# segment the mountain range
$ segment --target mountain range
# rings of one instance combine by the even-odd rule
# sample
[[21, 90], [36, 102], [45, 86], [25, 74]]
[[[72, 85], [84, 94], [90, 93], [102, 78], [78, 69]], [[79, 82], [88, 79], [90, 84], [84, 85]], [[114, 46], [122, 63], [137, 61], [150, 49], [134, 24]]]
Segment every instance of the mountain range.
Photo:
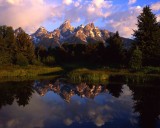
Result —
[[[71, 44], [76, 43], [81, 43], [85, 44], [92, 43], [101, 42], [106, 43], [106, 41], [109, 37], [113, 35], [114, 33], [107, 30], [101, 29], [95, 26], [94, 23], [90, 23], [85, 26], [83, 25], [81, 25], [75, 28], [72, 26], [71, 25], [70, 20], [67, 20], [56, 29], [50, 32], [48, 31], [43, 27], [38, 28], [38, 30], [32, 34], [30, 36], [36, 46], [43, 45], [41, 46], [50, 47], [58, 47], [62, 45], [63, 43], [67, 43]], [[125, 45], [125, 47], [129, 47], [131, 43], [133, 40], [126, 38], [121, 37]], [[16, 30], [16, 32], [22, 31], [20, 27], [19, 29]]]

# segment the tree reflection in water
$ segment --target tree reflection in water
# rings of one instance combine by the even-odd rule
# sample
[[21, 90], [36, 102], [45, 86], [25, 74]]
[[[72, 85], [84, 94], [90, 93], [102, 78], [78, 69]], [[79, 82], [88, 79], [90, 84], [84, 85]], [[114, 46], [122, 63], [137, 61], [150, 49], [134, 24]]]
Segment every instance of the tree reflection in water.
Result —
[[135, 102], [134, 106], [133, 107], [134, 111], [139, 113], [139, 124], [141, 128], [155, 128], [157, 127], [157, 123], [160, 113], [160, 87], [156, 86], [136, 86], [132, 85], [134, 86], [130, 86], [130, 88], [133, 92], [133, 98]]
[[121, 95], [122, 91], [122, 88], [123, 84], [117, 84], [119, 83], [115, 84], [108, 84], [107, 89], [108, 89], [110, 94], [115, 97], [117, 98]]
[[33, 92], [34, 92], [32, 85], [32, 82], [9, 82], [7, 83], [1, 83], [0, 86], [0, 108], [2, 108], [4, 106], [8, 105], [12, 105], [15, 100], [19, 106], [24, 106], [28, 104]]

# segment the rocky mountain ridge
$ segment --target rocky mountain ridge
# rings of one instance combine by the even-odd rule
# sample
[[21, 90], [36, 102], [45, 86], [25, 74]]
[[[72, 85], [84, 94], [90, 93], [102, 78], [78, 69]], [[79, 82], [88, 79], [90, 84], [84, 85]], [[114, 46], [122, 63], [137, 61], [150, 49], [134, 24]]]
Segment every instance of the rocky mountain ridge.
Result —
[[50, 46], [52, 47], [59, 46], [64, 43], [81, 43], [98, 42], [105, 42], [106, 39], [110, 36], [110, 32], [106, 30], [102, 30], [97, 27], [92, 23], [90, 23], [85, 26], [81, 25], [75, 28], [72, 26], [69, 20], [67, 20], [58, 28], [53, 31], [49, 32], [43, 27], [40, 27], [36, 32], [31, 35], [32, 38], [34, 43], [38, 45], [43, 45], [48, 47]]
[[[95, 27], [94, 23], [90, 23], [85, 26], [83, 25], [81, 25], [75, 28], [72, 26], [69, 20], [66, 20], [60, 27], [50, 32], [45, 29], [44, 27], [40, 27], [36, 32], [30, 35], [33, 41], [36, 46], [42, 45], [46, 47], [55, 47], [60, 46], [64, 43], [72, 43], [70, 44], [77, 43], [81, 43], [85, 44], [90, 43], [101, 42], [105, 43], [108, 38], [112, 35], [113, 35], [113, 33], [108, 31], [109, 30], [104, 30], [100, 29], [97, 27]], [[130, 44], [127, 42], [131, 42], [131, 40], [126, 38], [122, 38], [125, 44]]]

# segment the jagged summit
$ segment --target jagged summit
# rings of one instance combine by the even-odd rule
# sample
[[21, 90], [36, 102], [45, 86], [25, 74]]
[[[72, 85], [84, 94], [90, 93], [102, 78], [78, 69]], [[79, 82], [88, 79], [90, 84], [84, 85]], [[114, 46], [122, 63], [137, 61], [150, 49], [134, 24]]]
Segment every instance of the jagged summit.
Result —
[[71, 21], [68, 19], [64, 21], [63, 24], [71, 24]]
[[42, 32], [46, 31], [48, 31], [42, 26], [37, 30]]
[[86, 25], [85, 28], [90, 29], [94, 29], [95, 27], [94, 23], [90, 23]]
[[38, 36], [44, 35], [48, 33], [48, 31], [43, 27], [42, 27], [38, 28], [38, 30], [33, 34], [36, 34]]
[[84, 28], [84, 25], [82, 24], [78, 27]]
[[59, 28], [60, 29], [69, 29], [69, 30], [74, 27], [71, 26], [71, 24], [70, 20], [66, 20]]

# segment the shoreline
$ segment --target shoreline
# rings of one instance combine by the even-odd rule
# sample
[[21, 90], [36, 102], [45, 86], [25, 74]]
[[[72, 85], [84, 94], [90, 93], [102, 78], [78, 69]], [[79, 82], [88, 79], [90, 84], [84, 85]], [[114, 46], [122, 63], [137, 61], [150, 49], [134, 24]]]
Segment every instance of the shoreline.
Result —
[[62, 68], [58, 66], [54, 67], [38, 66], [32, 66], [30, 65], [26, 67], [15, 66], [11, 66], [3, 67], [5, 66], [0, 67], [0, 82], [15, 81], [24, 81], [29, 80], [42, 79], [55, 78], [59, 76], [59, 74], [60, 76], [62, 71], [63, 73], [63, 69]]
[[157, 82], [160, 81], [160, 74], [158, 73], [146, 73], [141, 71], [137, 72], [132, 72], [127, 69], [95, 69], [81, 68], [73, 69], [69, 71], [64, 68], [60, 66], [51, 67], [43, 66], [31, 66], [31, 65], [26, 67], [14, 66], [0, 67], [0, 82], [19, 81], [39, 80], [52, 79], [58, 78], [62, 76], [63, 77], [72, 81], [89, 81], [93, 82], [110, 81], [115, 81], [113, 80], [118, 78], [117, 77], [122, 80], [128, 82], [142, 82], [153, 81]]

